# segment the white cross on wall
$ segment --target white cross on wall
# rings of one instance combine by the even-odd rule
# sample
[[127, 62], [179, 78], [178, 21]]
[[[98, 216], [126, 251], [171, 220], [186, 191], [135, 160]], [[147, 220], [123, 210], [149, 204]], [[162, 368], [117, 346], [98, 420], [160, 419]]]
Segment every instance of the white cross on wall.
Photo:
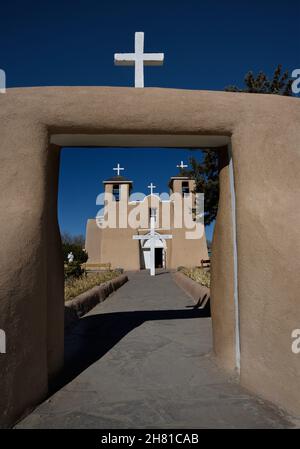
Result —
[[181, 168], [181, 169], [189, 167], [187, 166], [189, 165], [185, 165], [183, 162], [182, 160], [180, 165], [177, 165], [177, 168]]
[[135, 32], [135, 53], [114, 53], [114, 61], [115, 65], [131, 66], [134, 65], [135, 67], [135, 88], [144, 88], [144, 65], [162, 65], [164, 60], [164, 53], [144, 53], [144, 32]]
[[120, 176], [120, 171], [125, 169], [123, 167], [122, 169], [120, 165], [118, 162], [117, 167], [113, 168], [114, 171], [117, 171], [117, 176]]
[[150, 194], [153, 195], [153, 191], [156, 187], [157, 186], [153, 185], [152, 181], [151, 183], [148, 187], [150, 190]]

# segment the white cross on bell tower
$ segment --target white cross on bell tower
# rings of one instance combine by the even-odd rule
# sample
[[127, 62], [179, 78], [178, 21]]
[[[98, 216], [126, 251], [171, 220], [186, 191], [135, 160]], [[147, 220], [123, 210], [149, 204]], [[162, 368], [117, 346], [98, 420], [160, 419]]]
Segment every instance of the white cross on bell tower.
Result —
[[120, 176], [120, 171], [124, 170], [124, 168], [121, 168], [120, 164], [118, 162], [117, 167], [113, 168], [114, 171], [117, 171], [117, 176]]
[[182, 160], [180, 164], [181, 165], [177, 165], [177, 168], [181, 168], [181, 169], [189, 167], [187, 166], [189, 165], [185, 165]]
[[134, 65], [135, 67], [135, 88], [144, 88], [144, 65], [162, 65], [164, 60], [164, 53], [144, 53], [144, 32], [135, 32], [135, 53], [114, 53], [114, 61], [115, 65], [129, 66]]
[[153, 191], [156, 187], [152, 182], [151, 183], [148, 187], [150, 190], [150, 195], [153, 195]]

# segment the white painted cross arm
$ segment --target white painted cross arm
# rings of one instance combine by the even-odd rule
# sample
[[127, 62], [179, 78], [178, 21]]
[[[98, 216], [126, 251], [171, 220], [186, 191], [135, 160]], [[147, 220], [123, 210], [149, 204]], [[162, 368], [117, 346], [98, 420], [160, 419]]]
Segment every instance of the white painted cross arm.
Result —
[[135, 240], [149, 240], [153, 239], [155, 240], [168, 239], [172, 239], [172, 235], [169, 235], [165, 234], [149, 236], [149, 234], [145, 234], [147, 235], [133, 235], [132, 239], [133, 238]]
[[[115, 65], [120, 66], [134, 66], [138, 58], [137, 57], [136, 53], [115, 53], [114, 58]], [[149, 66], [158, 66], [163, 65], [164, 57], [164, 53], [144, 53], [141, 55], [144, 62], [143, 66], [144, 65]]]
[[150, 236], [149, 238], [149, 235], [133, 235], [132, 239], [133, 238], [135, 240], [149, 240]]

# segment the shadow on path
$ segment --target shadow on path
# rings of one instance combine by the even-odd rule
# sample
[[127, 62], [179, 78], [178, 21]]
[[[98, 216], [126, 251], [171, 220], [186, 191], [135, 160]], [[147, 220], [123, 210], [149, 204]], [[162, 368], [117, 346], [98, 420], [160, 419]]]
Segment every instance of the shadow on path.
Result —
[[190, 310], [154, 310], [132, 311], [109, 313], [103, 313], [84, 317], [65, 334], [65, 362], [63, 371], [57, 380], [50, 387], [50, 394], [52, 394], [71, 381], [83, 371], [102, 357], [124, 337], [133, 330], [147, 321], [170, 320], [200, 318], [205, 318], [210, 316], [209, 311], [205, 310], [194, 309]]

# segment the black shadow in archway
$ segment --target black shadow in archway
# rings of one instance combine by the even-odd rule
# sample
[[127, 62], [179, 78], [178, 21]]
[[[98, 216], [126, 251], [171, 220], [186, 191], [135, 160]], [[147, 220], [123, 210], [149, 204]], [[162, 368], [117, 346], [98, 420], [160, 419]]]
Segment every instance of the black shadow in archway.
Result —
[[57, 380], [50, 387], [50, 394], [52, 394], [80, 374], [80, 373], [102, 357], [124, 337], [130, 332], [147, 321], [155, 321], [162, 320], [204, 318], [209, 317], [210, 313], [209, 309], [186, 309], [184, 310], [170, 310], [136, 311], [109, 313], [88, 316], [80, 319], [70, 330], [66, 332], [65, 341], [65, 365], [63, 371]]

